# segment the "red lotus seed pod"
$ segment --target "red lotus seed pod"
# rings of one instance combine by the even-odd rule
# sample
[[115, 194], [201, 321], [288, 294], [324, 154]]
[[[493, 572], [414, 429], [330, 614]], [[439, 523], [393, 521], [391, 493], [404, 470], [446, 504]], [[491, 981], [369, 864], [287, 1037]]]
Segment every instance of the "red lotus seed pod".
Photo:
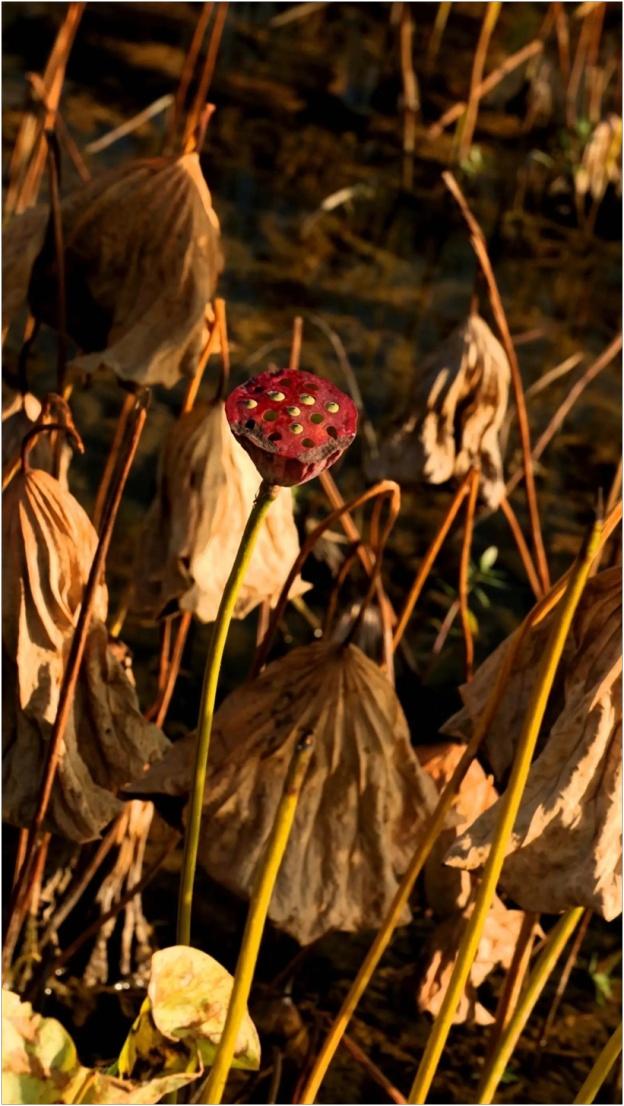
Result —
[[358, 413], [354, 402], [330, 382], [304, 370], [278, 369], [264, 372], [233, 390], [226, 402], [226, 415], [232, 432], [254, 462], [262, 477], [271, 485], [292, 486], [305, 483], [333, 465], [354, 439], [357, 427]]

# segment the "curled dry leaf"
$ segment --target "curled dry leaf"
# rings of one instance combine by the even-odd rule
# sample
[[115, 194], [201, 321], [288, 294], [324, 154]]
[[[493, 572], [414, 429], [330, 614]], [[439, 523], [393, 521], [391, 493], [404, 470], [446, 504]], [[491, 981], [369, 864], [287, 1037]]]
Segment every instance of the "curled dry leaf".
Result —
[[44, 245], [49, 219], [48, 208], [41, 206], [29, 209], [21, 215], [13, 217], [3, 230], [2, 241], [2, 307], [4, 324], [11, 322], [27, 305], [29, 288], [33, 266]]
[[[207, 338], [206, 312], [222, 266], [218, 222], [196, 153], [175, 159], [163, 158], [136, 161], [102, 175], [68, 195], [62, 202], [67, 294], [67, 331], [84, 353], [74, 360], [73, 369], [89, 374], [106, 367], [120, 378], [137, 384], [173, 386], [182, 376], [192, 376]], [[57, 282], [54, 241], [45, 210], [37, 208], [13, 219], [5, 230], [3, 263], [11, 313], [16, 311], [27, 294], [34, 316], [54, 327], [57, 321]], [[29, 262], [33, 264], [29, 280], [25, 279]]]
[[[147, 997], [120, 1053], [119, 1069], [122, 1074], [132, 1074], [133, 1070], [157, 1067], [159, 1071], [200, 1070], [212, 1064], [224, 1027], [234, 978], [212, 957], [200, 950], [186, 946], [171, 946], [153, 954]], [[249, 1014], [245, 1013], [237, 1038], [233, 1066], [245, 1070], [257, 1070], [260, 1063], [260, 1045], [257, 1032]]]
[[461, 477], [473, 466], [481, 469], [481, 492], [487, 505], [497, 507], [504, 492], [504, 484], [499, 434], [507, 408], [510, 377], [510, 366], [503, 348], [482, 318], [473, 313], [422, 366], [412, 414], [391, 439], [378, 461], [378, 472], [403, 482], [421, 478], [433, 484], [443, 483], [454, 477]]
[[583, 152], [582, 161], [575, 174], [575, 187], [578, 195], [584, 197], [589, 193], [594, 201], [598, 203], [602, 200], [609, 184], [612, 183], [619, 192], [621, 191], [622, 129], [622, 118], [611, 113], [606, 119], [598, 123], [593, 131]]
[[[214, 620], [260, 480], [256, 467], [231, 435], [221, 401], [211, 405], [201, 403], [175, 423], [167, 440], [161, 460], [158, 495], [150, 510], [139, 546], [134, 604], [142, 614], [156, 616], [176, 603], [205, 622]], [[235, 616], [241, 618], [265, 599], [274, 604], [299, 549], [290, 490], [284, 489], [278, 494], [262, 528], [235, 608]], [[292, 586], [291, 596], [302, 594], [309, 587], [299, 577]]]
[[[486, 1026], [494, 1021], [492, 1014], [478, 1000], [477, 989], [493, 969], [499, 966], [506, 969], [510, 967], [524, 915], [522, 910], [508, 910], [496, 895], [486, 920], [482, 935], [466, 987], [454, 1019], [455, 1025], [466, 1021]], [[454, 969], [458, 947], [472, 909], [471, 905], [446, 919], [438, 925], [428, 945], [429, 958], [417, 994], [418, 1008], [434, 1016], [438, 1014]]]
[[169, 1074], [139, 1083], [131, 1080], [121, 1079], [81, 1065], [72, 1038], [56, 1019], [43, 1017], [33, 1011], [30, 1003], [22, 1002], [16, 993], [2, 989], [2, 1101], [16, 1106], [55, 1103], [125, 1103], [142, 1104], [157, 1103], [164, 1095], [185, 1085], [195, 1078], [197, 1073]]
[[[447, 852], [460, 833], [496, 801], [498, 794], [494, 786], [492, 777], [486, 774], [479, 761], [474, 759], [462, 781], [445, 828], [436, 840], [425, 868], [425, 889], [427, 901], [438, 917], [444, 917], [466, 907], [470, 898], [474, 880], [468, 872], [448, 868], [443, 862]], [[416, 746], [416, 752], [421, 766], [433, 780], [440, 791], [446, 786], [464, 752], [463, 745], [447, 742], [426, 746]]]
[[[86, 582], [97, 543], [97, 534], [81, 506], [52, 476], [41, 470], [19, 471], [6, 490], [3, 501], [3, 647], [5, 667], [3, 690], [4, 749], [3, 754], [3, 817], [18, 825], [28, 825], [33, 815], [47, 745], [58, 708], [60, 688]], [[96, 590], [93, 617], [51, 803], [47, 828], [79, 842], [94, 838], [122, 807], [113, 793], [164, 752], [169, 743], [159, 729], [143, 720], [133, 686], [109, 648], [104, 620], [107, 612], [107, 589], [102, 582]]]
[[[321, 642], [299, 648], [268, 666], [258, 678], [236, 690], [224, 701], [215, 718], [204, 810], [205, 827], [200, 844], [200, 859], [211, 876], [237, 893], [248, 896], [262, 862], [294, 746], [304, 732], [314, 735], [314, 750], [301, 793], [287, 850], [278, 876], [269, 911], [270, 918], [304, 945], [333, 929], [352, 931], [377, 928], [397, 888], [397, 878], [409, 864], [417, 838], [435, 801], [435, 785], [422, 771], [411, 746], [406, 720], [393, 688], [378, 667], [356, 647]], [[188, 792], [193, 755], [190, 741], [173, 747], [170, 756], [143, 780], [142, 794]]]
[[[558, 912], [582, 904], [610, 920], [621, 912], [621, 572], [620, 567], [602, 572], [587, 583], [567, 644], [536, 759], [532, 765], [500, 880], [506, 891], [527, 911]], [[524, 643], [500, 708], [488, 733], [487, 749], [497, 774], [503, 773], [512, 761], [554, 613]], [[480, 868], [487, 859], [499, 812], [499, 800], [465, 832], [447, 856], [447, 863], [466, 869]], [[479, 715], [494, 681], [509, 639], [483, 665], [470, 685], [461, 689], [466, 707], [445, 725], [446, 733], [464, 733], [470, 720]]]

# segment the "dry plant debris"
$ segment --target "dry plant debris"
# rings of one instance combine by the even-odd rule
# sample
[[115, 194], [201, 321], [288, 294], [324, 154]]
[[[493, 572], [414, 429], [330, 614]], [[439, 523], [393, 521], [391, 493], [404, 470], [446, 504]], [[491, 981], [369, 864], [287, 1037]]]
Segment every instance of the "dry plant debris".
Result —
[[[478, 1001], [477, 990], [491, 971], [500, 966], [506, 969], [510, 967], [524, 914], [522, 910], [509, 910], [496, 895], [488, 915], [467, 985], [454, 1019], [455, 1024], [467, 1022], [486, 1025], [495, 1021], [489, 1010]], [[420, 1010], [426, 1011], [435, 1017], [439, 1011], [453, 971], [459, 944], [472, 908], [471, 902], [461, 912], [453, 914], [438, 925], [428, 945], [429, 958], [417, 994], [417, 1003]]]
[[[428, 903], [440, 919], [427, 944], [423, 972], [417, 991], [418, 1009], [437, 1015], [453, 970], [456, 951], [476, 893], [476, 880], [469, 872], [450, 869], [443, 863], [445, 855], [458, 836], [483, 812], [496, 802], [498, 795], [491, 776], [487, 775], [479, 762], [474, 760], [464, 778], [457, 794], [449, 820], [452, 824], [443, 830], [435, 844], [425, 870], [425, 889]], [[466, 990], [455, 1017], [455, 1023], [491, 1024], [493, 1016], [478, 999], [477, 990], [490, 972], [498, 966], [508, 968], [512, 959], [523, 915], [521, 911], [509, 910], [497, 896], [491, 908]], [[417, 752], [421, 764], [441, 790], [448, 782], [465, 750], [461, 744], [441, 743], [435, 745], [418, 747]]]
[[575, 174], [575, 187], [578, 195], [584, 197], [588, 194], [598, 203], [602, 200], [609, 184], [613, 184], [617, 190], [621, 193], [622, 127], [622, 118], [612, 113], [595, 127], [583, 152], [582, 161]]
[[[392, 686], [377, 666], [355, 646], [321, 643], [300, 647], [267, 667], [256, 680], [240, 687], [227, 698], [216, 715], [204, 808], [205, 829], [200, 842], [200, 859], [211, 876], [235, 892], [248, 897], [257, 874], [295, 744], [304, 732], [314, 735], [314, 751], [301, 794], [290, 839], [269, 910], [270, 919], [305, 945], [333, 929], [354, 931], [378, 926], [397, 888], [397, 878], [405, 869], [436, 797], [435, 785], [423, 772], [412, 749], [405, 717]], [[191, 771], [192, 741], [184, 739], [141, 782], [141, 794], [188, 792]]]
[[472, 466], [481, 469], [481, 493], [487, 505], [493, 508], [499, 504], [504, 491], [503, 469], [499, 436], [507, 408], [510, 379], [510, 366], [505, 352], [487, 324], [479, 315], [473, 314], [420, 366], [415, 398], [412, 403], [412, 413], [390, 440], [378, 463], [385, 474], [401, 482], [412, 481], [421, 477], [431, 484], [442, 484], [454, 477], [462, 477]]
[[[88, 375], [107, 367], [123, 380], [136, 384], [173, 386], [182, 376], [192, 377], [208, 335], [206, 314], [222, 266], [219, 225], [197, 155], [191, 152], [177, 159], [159, 158], [135, 161], [101, 175], [61, 201], [67, 292], [67, 331], [83, 352], [71, 363], [74, 371]], [[54, 245], [47, 210], [39, 207], [11, 220], [4, 233], [3, 275], [8, 297], [3, 308], [9, 318], [28, 300], [34, 316], [54, 327], [57, 323], [58, 278]]]
[[[3, 647], [6, 666], [4, 694], [3, 816], [17, 825], [28, 825], [34, 813], [41, 767], [58, 707], [60, 688], [83, 593], [97, 543], [97, 534], [81, 506], [59, 482], [41, 469], [20, 470], [8, 487], [3, 500]], [[95, 593], [94, 614], [46, 827], [78, 842], [94, 838], [122, 807], [114, 792], [151, 762], [163, 754], [169, 743], [159, 729], [143, 720], [134, 687], [108, 645], [106, 626], [107, 588], [102, 582]]]
[[[588, 583], [577, 612], [562, 661], [548, 721], [527, 784], [502, 873], [501, 886], [526, 910], [554, 913], [583, 904], [610, 920], [621, 912], [621, 589], [621, 568], [602, 571]], [[497, 776], [502, 777], [511, 763], [553, 615], [549, 616], [523, 644], [503, 701], [487, 736], [487, 751]], [[449, 852], [447, 863], [470, 870], [481, 867], [486, 860], [499, 812], [499, 801], [472, 824]], [[462, 688], [465, 707], [444, 726], [447, 734], [464, 735], [471, 720], [478, 717], [510, 640], [506, 640], [481, 667], [471, 684]]]
[[[229, 430], [222, 402], [199, 404], [177, 421], [166, 440], [160, 464], [158, 495], [150, 510], [139, 542], [135, 581], [135, 606], [141, 614], [156, 616], [176, 603], [205, 622], [213, 622], [260, 480], [254, 464], [236, 442]], [[276, 602], [290, 568], [300, 549], [293, 513], [292, 493], [286, 488], [278, 493], [259, 536], [235, 610], [235, 617], [243, 618], [261, 601]], [[309, 587], [298, 577], [291, 590], [291, 597], [302, 594]]]

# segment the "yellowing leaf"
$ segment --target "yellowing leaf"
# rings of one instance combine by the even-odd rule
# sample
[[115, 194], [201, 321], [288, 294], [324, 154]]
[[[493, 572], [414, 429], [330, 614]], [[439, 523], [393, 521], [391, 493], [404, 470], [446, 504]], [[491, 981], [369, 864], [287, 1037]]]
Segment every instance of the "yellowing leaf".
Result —
[[[120, 1054], [120, 1072], [130, 1075], [137, 1064], [153, 1066], [157, 1056], [159, 1071], [196, 1071], [212, 1064], [225, 1022], [233, 981], [232, 976], [214, 959], [202, 951], [185, 946], [174, 946], [154, 953], [147, 997]], [[246, 1015], [239, 1032], [233, 1067], [257, 1071], [260, 1061], [260, 1046], [257, 1032], [250, 1017]]]

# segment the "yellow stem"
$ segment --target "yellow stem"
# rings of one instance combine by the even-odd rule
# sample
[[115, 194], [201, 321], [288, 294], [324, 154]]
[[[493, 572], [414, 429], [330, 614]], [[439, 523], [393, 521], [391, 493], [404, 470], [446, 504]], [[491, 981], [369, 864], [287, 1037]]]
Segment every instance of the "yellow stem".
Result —
[[579, 923], [584, 911], [584, 907], [576, 907], [566, 912], [549, 934], [546, 945], [529, 977], [528, 981], [514, 1012], [483, 1075], [478, 1095], [478, 1102], [485, 1106], [489, 1106], [510, 1057], [531, 1013], [545, 986], [570, 936]]
[[[302, 1104], [314, 1103], [316, 1095], [354, 1012], [391, 940], [416, 880], [426, 861], [444, 823], [445, 817], [464, 776], [491, 724], [522, 643], [528, 633], [548, 616], [561, 599], [566, 589], [570, 570], [565, 574], [537, 604], [527, 616], [509, 645], [494, 689], [469, 744], [441, 796], [428, 824], [425, 837], [418, 845], [411, 862], [398, 888], [392, 903], [368, 953], [357, 974], [318, 1054], [299, 1099]], [[600, 549], [621, 520], [621, 503], [607, 518], [600, 541]]]
[[196, 1101], [200, 1103], [220, 1104], [233, 1058], [240, 1026], [245, 1015], [268, 910], [277, 876], [288, 842], [304, 778], [312, 751], [313, 741], [311, 736], [305, 736], [299, 741], [292, 758], [264, 858], [252, 896], [247, 920], [237, 964], [226, 1020], [210, 1074]]
[[573, 1104], [592, 1104], [597, 1093], [609, 1074], [622, 1049], [622, 1022], [618, 1026], [599, 1055], [576, 1097]]
[[522, 797], [551, 689], [573, 616], [583, 591], [592, 561], [599, 545], [603, 526], [603, 521], [597, 519], [569, 577], [565, 593], [547, 643], [517, 748], [509, 785], [501, 803], [501, 810], [494, 838], [480, 884], [475, 906], [466, 927], [450, 982], [423, 1055], [408, 1099], [409, 1103], [425, 1103], [478, 947], [492, 901]]
[[207, 763], [221, 662], [237, 598], [251, 558], [257, 537], [265, 517], [279, 489], [268, 484], [263, 479], [242, 537], [221, 601], [212, 633], [205, 669], [196, 743], [192, 789], [185, 835], [185, 844], [178, 904], [177, 943], [190, 945], [192, 902], [201, 822]]

